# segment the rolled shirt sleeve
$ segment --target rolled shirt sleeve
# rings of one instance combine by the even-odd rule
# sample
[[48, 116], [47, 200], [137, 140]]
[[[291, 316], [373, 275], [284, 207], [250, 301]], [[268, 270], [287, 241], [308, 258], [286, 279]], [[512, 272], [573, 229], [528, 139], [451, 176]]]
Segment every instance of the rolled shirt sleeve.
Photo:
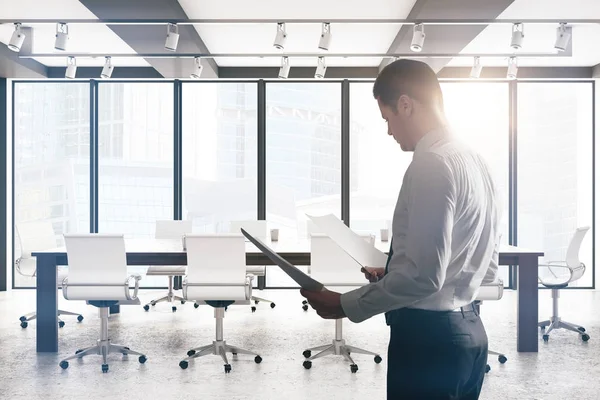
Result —
[[407, 193], [408, 224], [404, 238], [406, 251], [402, 252], [394, 252], [388, 263], [387, 273], [381, 280], [343, 294], [341, 298], [342, 307], [347, 317], [354, 322], [361, 322], [375, 315], [392, 310], [405, 307], [424, 299], [440, 290], [445, 280], [447, 267], [450, 261], [452, 233], [456, 206], [456, 187], [452, 172], [436, 153], [427, 152], [414, 158], [410, 167], [411, 177], [405, 183], [409, 185]]

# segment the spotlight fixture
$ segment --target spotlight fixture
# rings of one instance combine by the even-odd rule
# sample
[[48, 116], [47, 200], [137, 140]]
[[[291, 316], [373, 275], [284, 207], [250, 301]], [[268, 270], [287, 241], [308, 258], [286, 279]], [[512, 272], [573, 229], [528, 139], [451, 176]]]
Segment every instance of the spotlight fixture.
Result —
[[424, 41], [426, 36], [424, 32], [424, 25], [419, 23], [419, 24], [414, 25], [413, 32], [413, 36], [410, 47], [411, 51], [416, 52], [421, 52], [423, 47]]
[[67, 66], [65, 74], [65, 78], [70, 79], [74, 79], [76, 76], [77, 66], [75, 57], [71, 56], [70, 55], [67, 59]]
[[19, 52], [24, 42], [26, 35], [22, 32], [21, 27], [21, 23], [15, 23], [15, 30], [12, 35], [8, 45], [7, 46], [9, 49], [15, 52]]
[[202, 73], [203, 67], [201, 63], [201, 58], [199, 57], [195, 57], [194, 60], [194, 68], [191, 74], [190, 73], [190, 78], [195, 79], [200, 79]]
[[509, 79], [513, 80], [517, 78], [518, 68], [517, 62], [517, 58], [515, 57], [510, 57], [508, 63], [507, 75], [507, 79]]
[[278, 76], [281, 79], [287, 79], [289, 74], [290, 68], [289, 60], [288, 56], [283, 56], [281, 61], [281, 65]]
[[101, 75], [100, 77], [104, 79], [109, 79], [111, 76], [114, 69], [114, 66], [112, 65], [111, 58], [110, 56], [106, 56], [105, 59], [105, 64], [102, 70]]
[[277, 49], [279, 50], [283, 50], [284, 49], [287, 38], [286, 28], [285, 23], [278, 23], [277, 26], [277, 31], [273, 46]]
[[482, 65], [480, 63], [480, 57], [478, 56], [474, 58], [474, 63], [470, 73], [470, 78], [474, 79], [478, 79], [480, 77], [482, 69]]
[[179, 38], [178, 27], [176, 24], [169, 23], [167, 26], [167, 35], [165, 45], [165, 49], [171, 51], [176, 51], [178, 43]]
[[524, 28], [523, 24], [519, 23], [515, 23], [512, 27], [511, 45], [510, 45], [513, 50], [520, 50], [522, 46], [522, 44], [524, 37]]
[[559, 27], [557, 28], [556, 39], [555, 43], [554, 48], [559, 51], [565, 51], [570, 41], [571, 37], [571, 33], [567, 30], [566, 23], [560, 23]]
[[54, 48], [57, 50], [65, 51], [66, 50], [67, 42], [69, 38], [68, 33], [68, 25], [64, 23], [57, 23], [56, 28], [55, 43]]
[[328, 51], [330, 46], [331, 40], [331, 32], [330, 23], [325, 22], [323, 23], [322, 24], [322, 31], [319, 42], [318, 48], [321, 50]]
[[325, 75], [327, 67], [326, 64], [325, 59], [323, 56], [319, 56], [321, 57], [318, 57], [318, 64], [315, 73], [314, 77], [317, 79], [322, 79], [326, 76]]

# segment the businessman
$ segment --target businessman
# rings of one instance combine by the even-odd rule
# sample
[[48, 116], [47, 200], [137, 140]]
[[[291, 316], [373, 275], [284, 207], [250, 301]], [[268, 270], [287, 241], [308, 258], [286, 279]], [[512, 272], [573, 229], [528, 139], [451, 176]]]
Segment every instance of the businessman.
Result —
[[[388, 132], [404, 151], [413, 152], [412, 162], [405, 173], [393, 217], [393, 236], [385, 268], [366, 268], [365, 273], [371, 283], [342, 295], [333, 291], [313, 292], [302, 290], [302, 294], [321, 317], [332, 319], [346, 317], [356, 323], [384, 312], [390, 331], [388, 351], [387, 399], [478, 399], [484, 379], [488, 345], [486, 332], [473, 302], [488, 270], [497, 270], [499, 235], [500, 205], [497, 185], [486, 163], [481, 156], [455, 138], [447, 126], [441, 89], [434, 71], [424, 62], [403, 59], [391, 63], [382, 70], [374, 84], [373, 93], [388, 128]], [[402, 179], [389, 170], [389, 180]], [[481, 135], [487, 134], [482, 126]]]

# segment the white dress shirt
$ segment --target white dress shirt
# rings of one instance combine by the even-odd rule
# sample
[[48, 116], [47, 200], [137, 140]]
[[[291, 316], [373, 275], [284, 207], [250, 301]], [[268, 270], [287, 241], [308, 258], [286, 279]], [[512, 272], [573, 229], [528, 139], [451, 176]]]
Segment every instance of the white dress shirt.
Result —
[[352, 322], [359, 322], [381, 313], [405, 307], [430, 310], [449, 311], [469, 304], [474, 300], [483, 281], [494, 281], [498, 267], [498, 252], [502, 204], [498, 188], [487, 164], [480, 155], [457, 140], [447, 130], [441, 129], [429, 133], [419, 141], [415, 149], [412, 161], [405, 174], [393, 217], [392, 255], [389, 259], [387, 273], [379, 282], [372, 283], [342, 295], [341, 302], [346, 315]]

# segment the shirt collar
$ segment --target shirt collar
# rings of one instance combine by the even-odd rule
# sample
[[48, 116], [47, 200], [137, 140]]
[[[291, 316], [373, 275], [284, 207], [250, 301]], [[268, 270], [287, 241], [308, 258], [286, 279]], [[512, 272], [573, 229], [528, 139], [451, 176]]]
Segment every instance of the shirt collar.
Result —
[[438, 141], [449, 134], [448, 130], [444, 127], [441, 127], [430, 131], [420, 139], [415, 147], [415, 154], [425, 151], [430, 148]]

